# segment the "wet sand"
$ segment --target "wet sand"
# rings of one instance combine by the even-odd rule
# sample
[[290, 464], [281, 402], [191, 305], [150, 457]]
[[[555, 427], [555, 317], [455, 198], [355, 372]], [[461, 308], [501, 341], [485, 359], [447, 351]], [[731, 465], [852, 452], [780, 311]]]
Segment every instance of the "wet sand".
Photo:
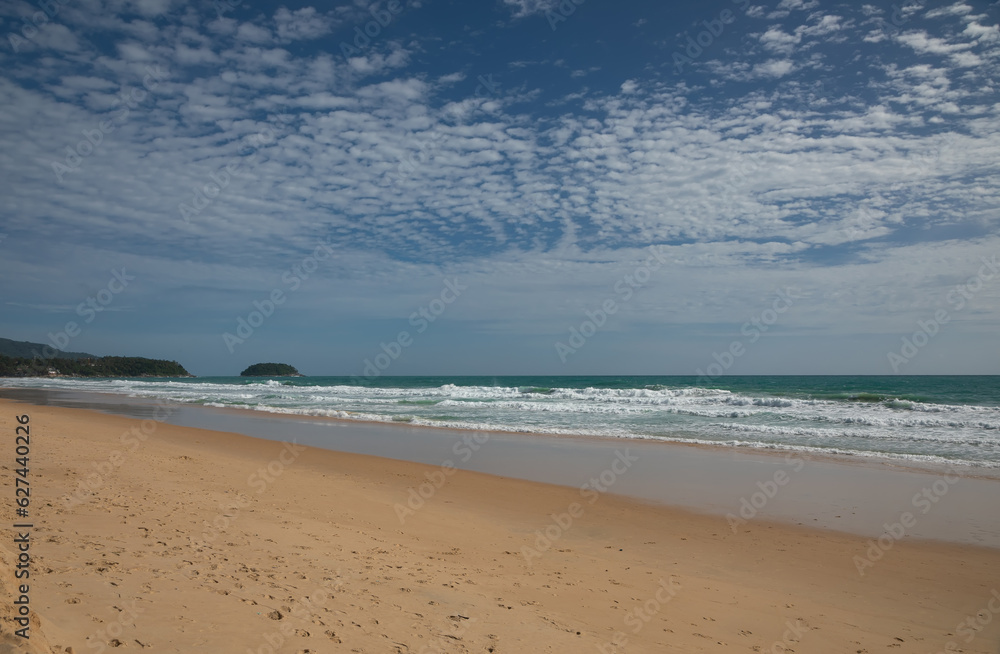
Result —
[[[34, 651], [96, 651], [119, 647], [156, 652], [502, 652], [935, 652], [952, 650], [996, 654], [1000, 637], [1000, 551], [981, 547], [885, 536], [881, 544], [859, 536], [754, 518], [732, 529], [725, 518], [615, 495], [639, 463], [629, 457], [603, 460], [589, 477], [611, 481], [606, 491], [546, 484], [430, 465], [280, 443], [281, 432], [267, 440], [177, 425], [81, 410], [0, 400], [0, 430], [13, 435], [15, 415], [30, 414], [32, 445], [33, 566], [31, 604], [41, 621], [31, 638]], [[12, 613], [11, 541], [3, 544], [3, 613]], [[784, 464], [772, 457], [764, 483]], [[955, 496], [950, 490], [918, 524]], [[793, 478], [779, 486], [774, 501], [793, 488]], [[2, 642], [11, 642], [10, 625], [4, 621]], [[997, 520], [995, 511], [979, 518], [986, 525]], [[11, 479], [12, 461], [5, 461], [5, 478]]]

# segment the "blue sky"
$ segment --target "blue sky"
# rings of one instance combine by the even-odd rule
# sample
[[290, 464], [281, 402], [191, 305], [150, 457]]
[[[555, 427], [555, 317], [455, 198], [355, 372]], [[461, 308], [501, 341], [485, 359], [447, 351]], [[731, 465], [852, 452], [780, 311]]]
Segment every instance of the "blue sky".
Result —
[[358, 374], [382, 352], [380, 374], [786, 374], [1000, 373], [1000, 278], [991, 263], [1000, 253], [1000, 4], [982, 2], [834, 3], [817, 0], [722, 1], [690, 3], [518, 0], [321, 3], [50, 0], [46, 5], [15, 1], [0, 5], [0, 98], [0, 337], [65, 344], [65, 349], [177, 359], [196, 374], [234, 374], [256, 361], [286, 361], [308, 374]]

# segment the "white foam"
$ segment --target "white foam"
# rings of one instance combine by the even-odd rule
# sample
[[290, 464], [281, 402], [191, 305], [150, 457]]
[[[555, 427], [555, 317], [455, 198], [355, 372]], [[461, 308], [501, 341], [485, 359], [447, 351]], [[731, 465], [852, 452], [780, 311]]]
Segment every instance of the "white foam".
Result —
[[41, 379], [5, 380], [3, 385], [101, 392], [276, 413], [485, 430], [671, 440], [810, 451], [843, 452], [866, 456], [911, 457], [921, 460], [963, 460], [990, 467], [1000, 466], [1000, 407], [934, 404], [911, 401], [859, 402], [749, 395], [719, 389], [654, 387], [621, 389], [593, 388], [554, 388], [547, 392], [507, 386], [463, 386], [447, 384], [431, 388], [395, 388], [340, 385], [290, 385], [272, 380], [214, 383], [198, 381]]

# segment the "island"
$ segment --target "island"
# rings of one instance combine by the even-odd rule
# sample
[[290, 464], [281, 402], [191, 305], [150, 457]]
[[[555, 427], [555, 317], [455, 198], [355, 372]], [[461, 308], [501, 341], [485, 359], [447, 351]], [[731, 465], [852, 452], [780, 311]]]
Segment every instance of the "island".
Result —
[[299, 377], [303, 376], [291, 365], [280, 363], [257, 363], [248, 367], [240, 373], [240, 377]]

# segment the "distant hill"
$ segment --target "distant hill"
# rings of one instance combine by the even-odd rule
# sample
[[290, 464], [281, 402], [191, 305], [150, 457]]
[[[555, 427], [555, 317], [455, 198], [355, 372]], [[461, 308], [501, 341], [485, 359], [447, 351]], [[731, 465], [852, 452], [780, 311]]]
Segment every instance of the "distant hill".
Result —
[[8, 357], [0, 354], [0, 377], [35, 377], [58, 376], [81, 377], [192, 377], [178, 362], [136, 357], [96, 357], [84, 359]]
[[240, 376], [303, 376], [292, 366], [287, 364], [275, 363], [258, 363], [250, 366], [240, 373]]
[[[36, 356], [44, 356], [43, 351], [48, 347], [50, 352], [52, 347], [44, 344], [24, 341], [16, 341], [4, 338], [0, 338], [0, 355], [11, 357], [15, 357], [32, 358]], [[58, 358], [67, 359], [94, 359], [99, 358], [94, 355], [80, 352], [65, 352], [59, 351]]]

